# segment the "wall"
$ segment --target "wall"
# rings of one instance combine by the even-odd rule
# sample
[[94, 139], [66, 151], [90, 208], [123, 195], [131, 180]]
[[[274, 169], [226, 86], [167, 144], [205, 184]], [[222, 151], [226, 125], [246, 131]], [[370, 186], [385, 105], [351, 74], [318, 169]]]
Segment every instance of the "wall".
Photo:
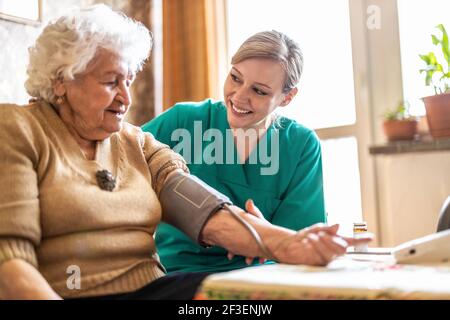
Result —
[[[44, 25], [37, 27], [8, 21], [0, 19], [0, 41], [1, 45], [0, 62], [1, 77], [0, 78], [0, 103], [9, 103], [26, 104], [29, 98], [24, 89], [24, 83], [26, 79], [26, 68], [28, 61], [28, 47], [30, 47], [40, 32]], [[91, 0], [61, 0], [59, 1], [47, 1], [44, 7], [43, 16], [46, 20], [57, 16], [69, 8], [78, 5], [84, 6], [94, 2]]]
[[391, 247], [416, 238], [436, 232], [439, 212], [444, 201], [450, 194], [450, 151], [436, 151], [432, 152], [409, 153], [377, 156], [377, 163], [379, 178], [380, 235], [380, 246]]
[[[29, 25], [12, 22], [6, 20], [0, 19], [0, 68], [1, 72], [0, 81], [0, 103], [4, 103], [27, 104], [29, 97], [25, 90], [24, 85], [26, 78], [26, 68], [28, 61], [28, 48], [32, 45], [42, 29], [46, 25], [46, 21], [52, 20], [71, 8], [78, 6], [82, 7], [97, 3], [104, 3], [110, 5], [113, 9], [123, 11], [136, 19], [141, 21], [149, 28], [151, 13], [151, 5], [152, 1], [146, 0], [131, 0], [127, 1], [119, 0], [46, 0], [43, 13], [44, 23], [37, 27]], [[136, 80], [132, 89], [133, 105], [126, 119], [133, 124], [140, 125], [154, 117], [154, 89], [153, 72], [151, 66], [151, 62], [149, 62]]]

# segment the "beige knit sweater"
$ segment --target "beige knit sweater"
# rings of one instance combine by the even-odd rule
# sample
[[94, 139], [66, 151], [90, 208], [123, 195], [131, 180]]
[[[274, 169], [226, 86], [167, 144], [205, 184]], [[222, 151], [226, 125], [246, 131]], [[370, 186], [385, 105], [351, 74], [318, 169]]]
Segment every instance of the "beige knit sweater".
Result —
[[[77, 143], [51, 106], [41, 102], [22, 107], [11, 105], [0, 105], [0, 263], [15, 258], [21, 258], [35, 266], [58, 294], [64, 297], [84, 297], [129, 292], [140, 288], [164, 274], [155, 251], [154, 234], [156, 226], [161, 218], [161, 208], [157, 196], [168, 173], [176, 168], [187, 169], [182, 158], [148, 134], [129, 124], [124, 124], [123, 129], [106, 140], [97, 142], [96, 159], [92, 161], [86, 159]], [[117, 179], [116, 187], [111, 193], [98, 188], [95, 173], [103, 169], [109, 170]], [[81, 276], [81, 288], [69, 284], [78, 268]]]

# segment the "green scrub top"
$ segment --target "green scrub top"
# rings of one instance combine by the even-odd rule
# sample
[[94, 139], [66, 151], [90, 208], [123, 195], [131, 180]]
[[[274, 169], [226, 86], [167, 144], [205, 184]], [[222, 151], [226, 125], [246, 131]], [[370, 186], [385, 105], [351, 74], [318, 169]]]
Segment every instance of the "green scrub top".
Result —
[[[320, 142], [313, 131], [304, 127], [293, 120], [281, 116], [269, 129], [245, 163], [239, 163], [227, 117], [225, 103], [206, 100], [198, 103], [181, 103], [177, 104], [143, 126], [144, 131], [152, 133], [156, 139], [168, 145], [183, 156], [187, 162], [191, 173], [230, 198], [235, 205], [244, 208], [246, 199], [252, 199], [268, 221], [274, 224], [294, 230], [298, 230], [319, 222], [326, 222], [326, 215], [324, 207], [323, 184]], [[162, 222], [156, 230], [156, 244], [159, 256], [168, 273], [179, 271], [201, 271], [220, 272], [245, 267], [245, 257], [235, 256], [232, 260], [228, 260], [226, 250], [220, 247], [205, 248], [193, 242], [179, 230]]]

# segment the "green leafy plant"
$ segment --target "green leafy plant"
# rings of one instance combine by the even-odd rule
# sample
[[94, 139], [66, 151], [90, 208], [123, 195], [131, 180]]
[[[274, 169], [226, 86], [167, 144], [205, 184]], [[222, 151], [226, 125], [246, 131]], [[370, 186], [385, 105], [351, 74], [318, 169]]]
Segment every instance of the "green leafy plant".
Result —
[[387, 120], [391, 121], [396, 120], [416, 120], [416, 118], [412, 116], [409, 112], [409, 107], [410, 107], [408, 102], [400, 102], [395, 109], [386, 111], [384, 114], [384, 119]]
[[434, 89], [436, 95], [448, 92], [450, 92], [450, 55], [449, 40], [448, 35], [445, 28], [443, 24], [439, 24], [436, 28], [442, 32], [442, 37], [440, 38], [433, 34], [432, 36], [432, 41], [434, 45], [438, 46], [440, 45], [445, 63], [440, 63], [437, 58], [434, 52], [430, 52], [425, 55], [419, 55], [422, 60], [426, 63], [426, 68], [420, 70], [421, 73], [425, 73], [425, 80], [426, 86], [433, 85]]

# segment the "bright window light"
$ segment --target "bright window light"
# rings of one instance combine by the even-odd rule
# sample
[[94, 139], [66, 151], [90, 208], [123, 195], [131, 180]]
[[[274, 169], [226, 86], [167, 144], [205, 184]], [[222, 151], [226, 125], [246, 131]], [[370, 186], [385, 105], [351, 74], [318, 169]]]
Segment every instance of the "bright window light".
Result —
[[357, 139], [353, 137], [345, 137], [347, 138], [331, 139], [321, 141], [323, 161], [324, 183], [324, 188], [326, 203], [326, 208], [328, 212], [328, 220], [329, 224], [339, 223], [341, 233], [347, 235], [351, 235], [353, 230], [353, 223], [362, 221], [362, 212], [358, 158]]
[[425, 111], [423, 103], [420, 98], [434, 94], [434, 87], [425, 87], [425, 75], [418, 72], [420, 69], [424, 69], [425, 63], [419, 58], [419, 54], [426, 54], [431, 51], [435, 52], [438, 57], [442, 56], [440, 48], [433, 45], [431, 39], [431, 34], [441, 36], [440, 30], [434, 28], [439, 24], [443, 23], [449, 33], [450, 31], [450, 1], [446, 0], [432, 0], [422, 1], [398, 0], [399, 23], [403, 82], [404, 97], [410, 104], [412, 113], [416, 115], [424, 115]]
[[280, 113], [290, 117], [311, 128], [321, 128], [355, 124], [355, 106], [352, 58], [348, 0], [243, 0], [228, 0], [228, 18], [229, 58], [233, 55], [244, 40], [256, 32], [274, 29], [286, 34], [298, 42], [304, 53], [304, 69], [299, 88], [299, 93], [293, 102], [286, 108], [281, 108]]

